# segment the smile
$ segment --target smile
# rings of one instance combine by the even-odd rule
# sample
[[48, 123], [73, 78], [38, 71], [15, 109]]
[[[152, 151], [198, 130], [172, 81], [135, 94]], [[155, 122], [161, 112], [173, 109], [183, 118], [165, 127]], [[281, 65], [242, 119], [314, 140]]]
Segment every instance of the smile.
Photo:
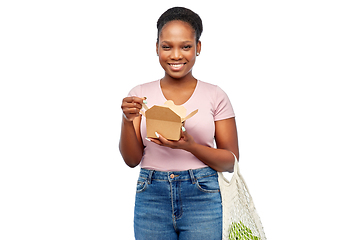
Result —
[[170, 66], [173, 71], [177, 71], [181, 69], [186, 63], [168, 63], [169, 67]]

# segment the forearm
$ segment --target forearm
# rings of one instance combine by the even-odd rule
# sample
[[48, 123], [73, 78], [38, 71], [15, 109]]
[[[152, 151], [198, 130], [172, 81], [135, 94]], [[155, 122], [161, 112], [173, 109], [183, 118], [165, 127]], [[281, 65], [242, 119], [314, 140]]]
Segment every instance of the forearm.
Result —
[[[202, 145], [195, 143], [193, 143], [187, 150], [204, 163], [210, 167], [217, 171], [222, 172], [228, 171], [229, 172], [233, 172], [234, 162], [235, 159], [231, 151], [224, 149], [218, 149], [212, 148]], [[233, 154], [237, 155], [236, 156], [238, 159], [238, 152]]]
[[132, 121], [128, 121], [123, 117], [121, 130], [121, 134], [119, 146], [120, 151], [123, 158], [125, 162], [128, 166], [133, 167], [137, 166], [140, 162], [142, 158], [143, 154], [143, 147], [138, 138]]

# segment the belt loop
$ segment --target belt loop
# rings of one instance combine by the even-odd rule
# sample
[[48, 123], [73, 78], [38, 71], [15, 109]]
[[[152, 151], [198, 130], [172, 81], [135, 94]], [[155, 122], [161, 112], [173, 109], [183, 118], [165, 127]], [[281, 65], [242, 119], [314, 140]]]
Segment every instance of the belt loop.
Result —
[[150, 170], [149, 175], [147, 180], [149, 185], [150, 183], [151, 185], [152, 180], [152, 176], [154, 172], [154, 170]]
[[191, 168], [189, 171], [188, 169], [191, 178], [192, 184], [195, 184], [196, 182], [196, 178], [194, 176], [193, 171]]

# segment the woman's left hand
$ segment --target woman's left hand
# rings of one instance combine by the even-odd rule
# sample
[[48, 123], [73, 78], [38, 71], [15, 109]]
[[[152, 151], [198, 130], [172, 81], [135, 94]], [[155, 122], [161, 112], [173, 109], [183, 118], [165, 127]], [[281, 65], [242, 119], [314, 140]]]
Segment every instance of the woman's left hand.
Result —
[[158, 133], [158, 139], [154, 138], [149, 138], [149, 140], [161, 146], [170, 147], [168, 148], [177, 149], [181, 149], [189, 151], [189, 150], [195, 143], [194, 138], [186, 131], [184, 127], [183, 127], [181, 131], [181, 137], [178, 141], [168, 140]]

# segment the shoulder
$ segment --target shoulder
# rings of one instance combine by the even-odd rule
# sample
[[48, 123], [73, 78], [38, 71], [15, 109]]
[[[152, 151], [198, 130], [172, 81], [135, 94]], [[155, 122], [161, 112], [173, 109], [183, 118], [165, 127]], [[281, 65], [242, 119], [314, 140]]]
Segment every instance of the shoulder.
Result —
[[210, 90], [213, 90], [217, 88], [219, 86], [210, 83], [199, 80], [198, 79], [199, 84], [203, 87], [202, 88]]
[[140, 84], [131, 89], [129, 93], [129, 96], [139, 96], [139, 97], [144, 95], [152, 91], [156, 90], [159, 85], [159, 80], [155, 80], [155, 81], [148, 82], [143, 84]]
[[212, 84], [204, 82], [200, 82], [201, 86], [201, 95], [208, 101], [209, 99], [211, 106], [212, 110], [214, 114], [214, 119], [215, 121], [233, 117], [235, 116], [231, 103], [227, 94], [217, 85]]
[[202, 91], [208, 96], [212, 96], [214, 98], [225, 96], [226, 96], [226, 93], [217, 85], [202, 81], [198, 80], [200, 84], [201, 88], [201, 92]]
[[146, 83], [140, 84], [134, 87], [133, 89], [138, 89], [136, 90], [143, 89], [153, 88], [159, 85], [159, 80], [155, 80], [155, 81], [148, 82]]

